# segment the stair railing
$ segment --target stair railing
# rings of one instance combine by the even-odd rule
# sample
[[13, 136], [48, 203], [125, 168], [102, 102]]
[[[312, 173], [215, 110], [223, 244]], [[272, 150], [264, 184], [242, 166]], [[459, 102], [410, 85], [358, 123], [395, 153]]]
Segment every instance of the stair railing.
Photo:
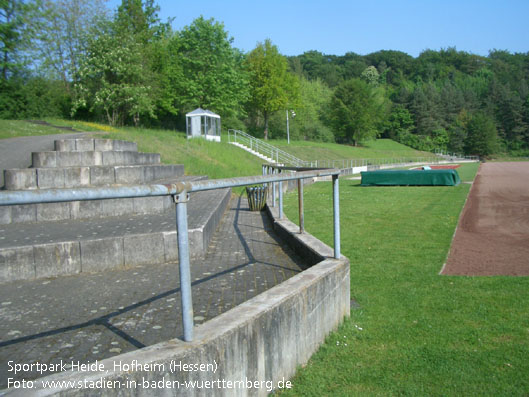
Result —
[[256, 152], [271, 159], [273, 162], [288, 165], [300, 167], [307, 167], [311, 162], [304, 161], [264, 141], [242, 131], [233, 129], [229, 129], [228, 132], [228, 143], [237, 143], [243, 145]]

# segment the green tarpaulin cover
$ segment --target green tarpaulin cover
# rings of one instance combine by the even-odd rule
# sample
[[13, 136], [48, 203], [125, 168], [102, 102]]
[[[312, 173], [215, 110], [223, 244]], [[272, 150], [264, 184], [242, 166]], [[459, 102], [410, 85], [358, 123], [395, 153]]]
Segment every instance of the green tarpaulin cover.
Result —
[[456, 186], [461, 182], [460, 178], [456, 170], [452, 169], [439, 169], [435, 170], [386, 170], [361, 172], [361, 186], [444, 186]]

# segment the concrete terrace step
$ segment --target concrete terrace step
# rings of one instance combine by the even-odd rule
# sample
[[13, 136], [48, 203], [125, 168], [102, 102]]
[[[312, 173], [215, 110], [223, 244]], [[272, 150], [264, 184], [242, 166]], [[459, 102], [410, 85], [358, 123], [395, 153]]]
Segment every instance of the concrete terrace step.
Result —
[[117, 184], [132, 184], [149, 183], [158, 179], [175, 178], [184, 175], [184, 165], [154, 165], [148, 164], [146, 165], [102, 166], [68, 167], [50, 168], [39, 168], [9, 169], [4, 171], [5, 190], [49, 189], [112, 185]]
[[[0, 225], [57, 221], [87, 219], [93, 219], [111, 216], [133, 215], [144, 214], [154, 214], [161, 213], [171, 208], [173, 204], [170, 196], [155, 196], [151, 197], [130, 198], [99, 200], [62, 202], [58, 203], [45, 203], [21, 205], [4, 206], [0, 206]], [[168, 178], [153, 180], [149, 183], [170, 183], [208, 179], [206, 176], [182, 176], [175, 178]]]
[[134, 142], [119, 140], [101, 139], [81, 138], [76, 139], [63, 139], [55, 140], [55, 151], [137, 151], [137, 144]]
[[[0, 282], [75, 274], [83, 272], [94, 272], [108, 269], [147, 265], [177, 261], [176, 215], [174, 206], [156, 215], [117, 216], [94, 220], [72, 220], [57, 222], [45, 222], [28, 225], [8, 225], [0, 226]], [[188, 218], [190, 253], [192, 257], [202, 257], [213, 234], [216, 229], [227, 206], [231, 195], [231, 189], [192, 193], [188, 206]]]
[[160, 164], [160, 154], [156, 153], [144, 153], [132, 151], [49, 151], [45, 152], [32, 152], [32, 168], [67, 167], [92, 166], [136, 165], [151, 164]]

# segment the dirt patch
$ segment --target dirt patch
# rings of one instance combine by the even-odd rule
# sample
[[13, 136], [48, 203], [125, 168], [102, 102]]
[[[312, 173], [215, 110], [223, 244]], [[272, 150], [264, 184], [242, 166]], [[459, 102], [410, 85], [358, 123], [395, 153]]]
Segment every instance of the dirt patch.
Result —
[[447, 261], [440, 274], [446, 275], [503, 275], [524, 276], [529, 275], [529, 162], [514, 162], [512, 163], [486, 163], [481, 165], [458, 224]]

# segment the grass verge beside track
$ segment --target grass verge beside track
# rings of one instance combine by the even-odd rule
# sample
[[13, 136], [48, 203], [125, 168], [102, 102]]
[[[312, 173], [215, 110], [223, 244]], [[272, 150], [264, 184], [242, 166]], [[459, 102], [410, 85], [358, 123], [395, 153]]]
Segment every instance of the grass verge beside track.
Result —
[[[341, 250], [351, 261], [351, 295], [360, 307], [351, 309], [351, 315], [337, 332], [333, 333], [305, 367], [300, 369], [292, 381], [294, 388], [281, 394], [301, 396], [353, 396], [408, 395], [420, 396], [503, 395], [527, 395], [529, 391], [529, 303], [527, 296], [529, 277], [459, 277], [438, 275], [446, 257], [459, 216], [470, 188], [469, 183], [454, 187], [359, 187], [359, 181], [340, 179]], [[308, 231], [332, 246], [332, 196], [330, 183], [318, 183], [305, 189], [305, 224]], [[285, 211], [290, 220], [297, 220], [297, 197], [296, 193], [285, 196]], [[472, 180], [478, 164], [469, 164], [457, 169], [463, 180]]]

